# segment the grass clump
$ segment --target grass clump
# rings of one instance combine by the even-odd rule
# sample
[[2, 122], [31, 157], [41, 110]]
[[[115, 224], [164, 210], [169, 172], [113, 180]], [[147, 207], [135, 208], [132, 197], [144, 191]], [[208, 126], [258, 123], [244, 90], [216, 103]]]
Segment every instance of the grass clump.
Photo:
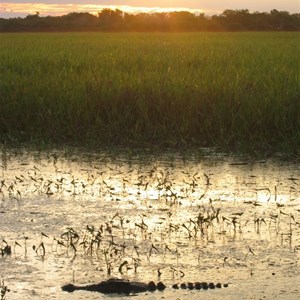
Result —
[[120, 144], [140, 146], [152, 144], [176, 147], [180, 145], [191, 146], [217, 146], [226, 150], [275, 151], [296, 152], [300, 145], [300, 73], [300, 42], [298, 33], [199, 33], [159, 34], [51, 33], [37, 34], [0, 34], [0, 132], [2, 142], [29, 142], [87, 144]]

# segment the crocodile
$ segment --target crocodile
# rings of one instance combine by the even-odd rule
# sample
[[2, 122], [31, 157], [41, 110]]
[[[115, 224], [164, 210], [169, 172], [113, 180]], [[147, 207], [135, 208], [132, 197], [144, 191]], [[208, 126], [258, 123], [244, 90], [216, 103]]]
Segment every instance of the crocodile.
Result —
[[[152, 292], [157, 290], [161, 291], [165, 290], [166, 286], [163, 282], [158, 282], [156, 285], [152, 280], [148, 283], [139, 282], [135, 281], [131, 281], [124, 279], [115, 278], [111, 278], [100, 283], [81, 286], [79, 286], [72, 284], [67, 284], [61, 287], [63, 291], [69, 292], [73, 292], [76, 290], [83, 290], [95, 292], [99, 292], [105, 294], [111, 294], [115, 293], [119, 294], [123, 294], [140, 293], [149, 291]], [[217, 288], [228, 287], [228, 284], [200, 282], [193, 283], [189, 282], [187, 283], [173, 284], [172, 287], [174, 289], [191, 289], [202, 290], [213, 289]]]

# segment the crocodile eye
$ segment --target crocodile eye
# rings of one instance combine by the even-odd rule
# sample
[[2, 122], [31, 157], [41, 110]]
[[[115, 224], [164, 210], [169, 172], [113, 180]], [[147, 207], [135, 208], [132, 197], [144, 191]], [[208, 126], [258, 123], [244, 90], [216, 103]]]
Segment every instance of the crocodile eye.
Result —
[[148, 284], [148, 290], [151, 291], [155, 291], [157, 288], [156, 284], [152, 281], [151, 280]]

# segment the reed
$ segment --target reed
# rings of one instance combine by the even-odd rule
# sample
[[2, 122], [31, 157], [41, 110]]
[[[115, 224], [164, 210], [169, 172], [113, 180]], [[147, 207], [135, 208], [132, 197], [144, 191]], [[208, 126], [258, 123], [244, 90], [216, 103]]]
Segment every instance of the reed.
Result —
[[132, 33], [120, 34], [90, 33], [0, 34], [0, 140], [5, 143], [33, 142], [39, 144], [61, 144], [94, 145], [113, 144], [135, 146], [154, 145], [173, 147], [184, 146], [202, 146], [219, 147], [224, 150], [237, 150], [257, 152], [276, 152], [297, 153], [300, 145], [300, 83], [299, 79], [300, 59], [300, 44], [299, 33], [194, 33], [166, 34], [160, 33], [138, 34]]

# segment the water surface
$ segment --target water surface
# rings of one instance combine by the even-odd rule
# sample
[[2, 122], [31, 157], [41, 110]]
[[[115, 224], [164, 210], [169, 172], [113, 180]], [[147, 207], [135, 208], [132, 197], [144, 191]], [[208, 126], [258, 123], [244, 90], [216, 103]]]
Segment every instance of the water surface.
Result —
[[63, 284], [72, 282], [78, 285], [98, 282], [112, 276], [144, 281], [164, 281], [168, 286], [176, 282], [203, 281], [229, 283], [229, 288], [205, 291], [189, 291], [168, 289], [162, 293], [158, 292], [138, 295], [138, 299], [199, 299], [199, 294], [207, 299], [298, 299], [300, 295], [298, 284], [300, 280], [300, 202], [299, 193], [300, 165], [295, 162], [284, 162], [279, 159], [256, 161], [245, 158], [219, 155], [141, 154], [119, 152], [114, 154], [103, 151], [97, 153], [85, 152], [66, 153], [62, 151], [43, 152], [25, 151], [2, 151], [0, 162], [0, 223], [1, 249], [11, 245], [11, 255], [2, 250], [0, 276], [11, 291], [6, 294], [7, 299], [103, 299], [111, 297], [80, 290], [71, 294], [60, 291]]

